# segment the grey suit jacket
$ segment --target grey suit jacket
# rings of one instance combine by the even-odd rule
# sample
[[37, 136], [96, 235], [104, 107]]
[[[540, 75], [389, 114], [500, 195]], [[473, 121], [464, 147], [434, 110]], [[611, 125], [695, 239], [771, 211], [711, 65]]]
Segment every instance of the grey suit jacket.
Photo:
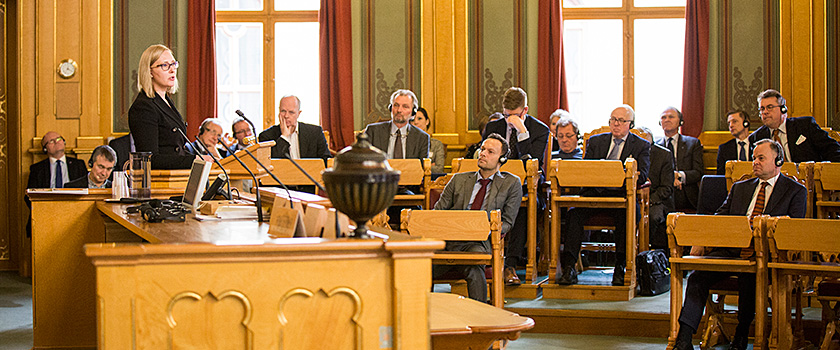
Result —
[[[429, 153], [429, 135], [415, 126], [408, 124], [408, 134], [406, 137], [405, 151], [404, 158], [409, 159], [423, 159], [428, 157]], [[364, 131], [369, 136], [371, 144], [375, 147], [386, 153], [388, 149], [390, 139], [391, 121], [382, 122], [369, 124]]]
[[[512, 226], [518, 213], [522, 198], [522, 190], [521, 181], [517, 176], [507, 172], [498, 172], [493, 176], [493, 180], [489, 186], [484, 205], [485, 209], [488, 213], [493, 210], [501, 210], [502, 226], [501, 233], [506, 234]], [[468, 210], [471, 195], [478, 177], [478, 172], [456, 173], [446, 186], [440, 198], [433, 208], [436, 210]]]

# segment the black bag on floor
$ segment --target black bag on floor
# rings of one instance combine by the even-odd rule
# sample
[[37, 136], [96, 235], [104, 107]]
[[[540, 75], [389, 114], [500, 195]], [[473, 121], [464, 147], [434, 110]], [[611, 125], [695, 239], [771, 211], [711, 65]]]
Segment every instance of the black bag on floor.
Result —
[[670, 290], [670, 270], [667, 256], [663, 250], [650, 250], [639, 253], [636, 257], [636, 264], [638, 285], [640, 286], [640, 290], [639, 294], [645, 296], [654, 296]]

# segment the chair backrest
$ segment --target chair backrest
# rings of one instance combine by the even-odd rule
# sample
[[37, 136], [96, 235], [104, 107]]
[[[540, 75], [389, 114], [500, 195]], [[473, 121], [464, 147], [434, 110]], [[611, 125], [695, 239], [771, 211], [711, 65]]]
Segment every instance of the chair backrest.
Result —
[[762, 216], [762, 223], [771, 256], [771, 261], [785, 260], [790, 257], [786, 254], [779, 254], [780, 251], [802, 251], [815, 252], [834, 255], [835, 259], [840, 250], [840, 227], [836, 220], [812, 219], [797, 219], [786, 217], [772, 217]]
[[494, 228], [491, 224], [491, 220], [497, 223], [496, 231], [500, 230], [500, 215], [498, 210], [492, 211], [489, 220], [486, 211], [476, 210], [414, 210], [406, 209], [402, 211], [401, 222], [401, 230], [414, 237], [418, 237], [454, 241], [486, 241]]
[[445, 187], [454, 175], [450, 173], [439, 177], [430, 183], [426, 188], [426, 199], [424, 208], [433, 209], [435, 205], [440, 198]]
[[[271, 164], [273, 167], [272, 173], [280, 179], [286, 186], [299, 185], [312, 185], [312, 182], [288, 159], [281, 159], [271, 158]], [[319, 158], [313, 158], [309, 159], [300, 159], [294, 160], [319, 183], [323, 184], [321, 173], [325, 168], [324, 160]], [[280, 185], [272, 178], [269, 176], [261, 178], [262, 185]]]
[[[388, 159], [387, 161], [390, 167], [401, 172], [399, 182], [399, 186], [414, 185], [421, 185], [430, 180], [431, 174], [431, 158], [425, 158], [423, 159]], [[327, 160], [327, 167], [332, 167], [334, 163], [334, 157]]]
[[[725, 170], [727, 186], [727, 190], [731, 188], [732, 184], [736, 182], [745, 180], [754, 177], [752, 161], [741, 161], [731, 160], [726, 162]], [[782, 165], [781, 172], [787, 176], [792, 177], [797, 179], [797, 181], [802, 180], [804, 186], [804, 176], [800, 176], [798, 170], [797, 163], [790, 162], [786, 162]]]
[[620, 160], [565, 160], [559, 159], [551, 160], [551, 165], [549, 171], [549, 177], [553, 185], [556, 184], [561, 187], [620, 187], [627, 183], [632, 184], [631, 187], [635, 189], [636, 179], [638, 175], [636, 173], [636, 162], [633, 158], [628, 158], [623, 165]]
[[697, 214], [708, 215], [714, 214], [719, 207], [723, 204], [728, 194], [725, 175], [704, 175], [701, 179], [699, 188], [699, 192]]
[[813, 174], [814, 191], [816, 199], [816, 213], [818, 218], [827, 219], [829, 218], [836, 219], [840, 216], [840, 209], [836, 203], [840, 201], [840, 163], [821, 162], [814, 165]]
[[[723, 247], [744, 248], [749, 247], [754, 235], [754, 231], [750, 226], [749, 216], [700, 215], [689, 215], [682, 213], [672, 213], [668, 215], [667, 226], [669, 245], [673, 251], [676, 247], [698, 246], [713, 247]], [[682, 256], [681, 251], [675, 256]]]
[[[602, 126], [602, 127], [595, 129], [590, 132], [583, 135], [582, 145], [585, 157], [586, 144], [591, 136], [607, 132], [611, 132], [609, 126]], [[645, 139], [650, 135], [634, 128], [629, 131], [644, 139]], [[545, 159], [551, 159], [550, 158]]]
[[[519, 177], [522, 184], [524, 185], [527, 181], [529, 175], [525, 164], [521, 161], [512, 159], [501, 166], [500, 171], [506, 171]], [[458, 158], [452, 159], [452, 173], [470, 172], [474, 172], [479, 170], [477, 163], [478, 163], [478, 159]], [[538, 160], [534, 159], [528, 161], [528, 165], [537, 164], [537, 171], [538, 169]]]

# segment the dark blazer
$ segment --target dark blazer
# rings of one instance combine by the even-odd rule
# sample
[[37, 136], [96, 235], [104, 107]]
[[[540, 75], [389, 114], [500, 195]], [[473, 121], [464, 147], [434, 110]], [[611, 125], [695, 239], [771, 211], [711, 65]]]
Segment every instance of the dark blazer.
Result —
[[[738, 160], [738, 141], [734, 138], [719, 146], [718, 150], [716, 164], [717, 162], [717, 175], [725, 175], [725, 165], [728, 160]], [[746, 147], [747, 149], [747, 161], [752, 159], [752, 143], [750, 138], [748, 138]]]
[[[795, 218], [804, 218], [806, 213], [807, 191], [805, 187], [799, 183], [789, 178], [784, 175], [780, 175], [775, 185], [764, 209], [764, 214], [772, 216], [789, 216]], [[734, 183], [725, 201], [716, 212], [716, 215], [746, 215], [759, 182], [758, 177]]]
[[[637, 169], [640, 173], [637, 184], [637, 186], [643, 185], [649, 176], [650, 164], [650, 142], [632, 133], [629, 133], [619, 159], [623, 162], [631, 155], [637, 162]], [[606, 159], [612, 142], [612, 134], [609, 132], [604, 133], [591, 136], [586, 144], [586, 151], [584, 155], [584, 159]]]
[[[696, 208], [699, 192], [699, 182], [704, 172], [703, 161], [702, 157], [703, 153], [703, 146], [697, 138], [680, 134], [676, 147], [677, 158], [675, 161], [675, 170], [685, 172], [685, 181], [681, 189], [674, 188], [675, 203], [678, 209], [687, 209], [685, 205], [689, 205], [691, 209]], [[667, 138], [663, 138], [656, 143], [663, 147], [666, 147]]]
[[[27, 188], [50, 188], [50, 182], [51, 178], [49, 157], [30, 166], [30, 172], [28, 180]], [[87, 175], [88, 171], [84, 161], [65, 155], [67, 170], [68, 168], [68, 177], [70, 181], [74, 180], [80, 177]]]
[[557, 149], [559, 150], [552, 151], [552, 159], [582, 159], [583, 157], [583, 151], [579, 148], [575, 148], [572, 152], [568, 153], [562, 152], [564, 151]]
[[[203, 151], [203, 145], [199, 145], [198, 138], [196, 140], [186, 144], [185, 146], [188, 152], [194, 154], [199, 155], [203, 155], [207, 153]], [[216, 144], [216, 148], [218, 151], [221, 158], [224, 158], [230, 155], [230, 150], [220, 144]]]
[[[548, 145], [549, 129], [545, 124], [530, 115], [526, 115], [525, 119], [523, 123], [530, 135], [528, 139], [519, 142], [512, 135], [512, 141], [510, 147], [510, 153], [507, 159], [521, 159], [527, 154], [531, 158], [539, 160], [540, 168], [543, 168], [546, 149]], [[484, 139], [493, 132], [505, 137], [507, 133], [507, 122], [504, 118], [489, 122], [486, 126], [482, 139]]]
[[130, 157], [131, 147], [131, 134], [128, 134], [114, 139], [109, 142], [109, 146], [115, 151], [117, 155], [117, 159], [115, 163], [115, 171], [122, 171], [124, 163], [128, 161]]
[[[429, 143], [430, 136], [420, 129], [408, 123], [408, 134], [406, 137], [405, 151], [404, 158], [409, 159], [421, 159], [428, 158], [429, 152]], [[391, 125], [390, 121], [368, 124], [364, 131], [368, 136], [372, 145], [387, 154], [390, 139]]]
[[178, 130], [186, 132], [186, 125], [178, 111], [174, 107], [174, 103], [167, 94], [166, 99], [169, 105], [155, 92], [154, 98], [148, 98], [142, 90], [135, 99], [128, 112], [128, 118], [130, 131], [134, 138], [136, 151], [141, 152], [152, 152], [151, 162], [153, 169], [187, 169], [191, 167], [195, 156], [187, 151], [185, 144], [189, 142]]
[[[300, 156], [302, 158], [319, 158], [326, 159], [330, 157], [330, 153], [327, 144], [322, 128], [317, 125], [313, 125], [299, 122], [297, 127], [299, 132], [298, 136]], [[260, 142], [271, 140], [277, 142], [271, 149], [271, 158], [289, 158], [290, 147], [290, 143], [281, 137], [282, 133], [279, 125], [275, 125], [260, 133], [258, 138]]]
[[[829, 136], [827, 132], [821, 129], [813, 117], [807, 116], [802, 117], [788, 117], [785, 122], [790, 160], [797, 163], [810, 161], [819, 162], [823, 161], [840, 162], [840, 144]], [[766, 126], [762, 126], [749, 136], [750, 143], [754, 144], [759, 140], [767, 138], [771, 140], [772, 136], [770, 129]], [[800, 139], [802, 139], [802, 143], [796, 144]]]
[[[513, 225], [521, 205], [522, 191], [521, 181], [517, 176], [507, 172], [497, 172], [492, 182], [488, 188], [488, 192], [484, 205], [488, 214], [492, 210], [501, 210], [502, 226], [501, 233], [506, 234]], [[477, 172], [455, 173], [445, 187], [440, 198], [434, 206], [434, 210], [469, 210], [469, 202], [478, 176]]]
[[650, 154], [650, 170], [648, 174], [651, 183], [650, 192], [650, 205], [663, 204], [665, 209], [665, 213], [673, 211], [674, 207], [673, 189], [674, 177], [674, 164], [673, 157], [670, 150], [656, 144], [652, 144]]
[[[76, 179], [65, 184], [65, 188], [89, 188], [88, 174], [84, 176]], [[106, 178], [104, 188], [112, 188], [112, 182]]]

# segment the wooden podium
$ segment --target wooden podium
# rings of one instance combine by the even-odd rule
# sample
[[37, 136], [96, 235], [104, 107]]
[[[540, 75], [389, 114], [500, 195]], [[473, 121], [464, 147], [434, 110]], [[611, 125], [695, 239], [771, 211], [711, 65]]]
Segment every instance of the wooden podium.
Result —
[[[190, 169], [176, 169], [174, 170], [152, 170], [152, 188], [186, 188], [187, 182], [189, 178]], [[218, 161], [226, 169], [231, 180], [248, 180], [252, 179], [247, 170], [231, 155]], [[245, 148], [250, 152], [264, 165], [272, 170], [270, 163], [270, 148], [276, 143], [273, 141], [268, 141], [255, 144]], [[244, 150], [240, 150], [235, 153], [248, 167], [258, 179], [268, 175], [267, 171], [258, 165], [256, 161]], [[212, 179], [223, 172], [215, 163], [211, 169], [210, 178]]]

